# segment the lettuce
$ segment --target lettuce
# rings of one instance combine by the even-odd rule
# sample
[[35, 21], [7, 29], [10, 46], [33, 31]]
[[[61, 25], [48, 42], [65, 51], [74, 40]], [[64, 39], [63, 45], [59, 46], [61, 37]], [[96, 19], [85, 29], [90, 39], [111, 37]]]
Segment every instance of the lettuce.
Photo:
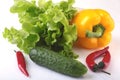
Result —
[[19, 20], [22, 25], [20, 30], [18, 30], [13, 27], [11, 29], [5, 28], [4, 32], [3, 33], [4, 38], [6, 38], [13, 44], [15, 44], [22, 50], [26, 53], [29, 53], [30, 50], [36, 46], [44, 46], [49, 48], [59, 53], [64, 56], [74, 58], [76, 58], [77, 55], [72, 51], [73, 42], [76, 41], [77, 37], [77, 33], [75, 25], [70, 25], [69, 22], [72, 18], [77, 10], [73, 7], [72, 6], [74, 2], [74, 0], [62, 1], [58, 3], [54, 3], [50, 0], [46, 1], [44, 0], [40, 0], [38, 1], [38, 5], [36, 5], [36, 1], [31, 1], [31, 2], [24, 0], [14, 0], [14, 4], [10, 9], [11, 12], [13, 13], [17, 13], [19, 18]]

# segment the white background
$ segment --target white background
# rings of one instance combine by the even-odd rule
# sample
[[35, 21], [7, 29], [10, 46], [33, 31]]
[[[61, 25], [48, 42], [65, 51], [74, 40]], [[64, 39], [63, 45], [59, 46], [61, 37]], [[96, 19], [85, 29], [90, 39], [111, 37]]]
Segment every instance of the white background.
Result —
[[[13, 50], [20, 50], [14, 45], [10, 44], [7, 40], [2, 37], [2, 33], [5, 27], [11, 28], [9, 27], [13, 26], [19, 29], [20, 25], [16, 14], [11, 14], [9, 11], [10, 6], [12, 6], [13, 2], [13, 0], [0, 0], [0, 80], [120, 80], [120, 27], [120, 0], [76, 0], [75, 6], [81, 8], [100, 8], [105, 10], [109, 12], [113, 18], [115, 22], [115, 27], [113, 32], [112, 33], [113, 35], [111, 43], [109, 44], [110, 48], [109, 50], [111, 54], [111, 60], [110, 64], [106, 70], [107, 71], [111, 73], [111, 75], [109, 75], [102, 73], [94, 73], [89, 70], [88, 71], [83, 77], [79, 78], [74, 78], [60, 74], [42, 67], [38, 66], [31, 61], [27, 55], [25, 55], [25, 57], [27, 64], [27, 69], [30, 75], [30, 77], [28, 78], [22, 74], [19, 70], [17, 66], [17, 63], [15, 54]], [[79, 60], [86, 65], [85, 60], [86, 56], [91, 52], [90, 50], [80, 49], [76, 49], [74, 50], [77, 54], [81, 55], [80, 56]], [[59, 1], [61, 0], [57, 0], [57, 3]]]

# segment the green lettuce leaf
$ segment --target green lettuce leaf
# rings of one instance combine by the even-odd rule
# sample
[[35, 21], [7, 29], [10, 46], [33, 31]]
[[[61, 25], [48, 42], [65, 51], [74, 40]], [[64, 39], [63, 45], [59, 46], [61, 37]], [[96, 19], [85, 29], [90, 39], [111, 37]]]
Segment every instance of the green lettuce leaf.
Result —
[[13, 44], [17, 44], [18, 47], [22, 50], [27, 53], [34, 47], [35, 47], [36, 43], [38, 42], [40, 38], [38, 34], [34, 33], [29, 33], [23, 30], [16, 30], [15, 28], [11, 27], [11, 29], [7, 29], [6, 27], [3, 33], [3, 37], [6, 38], [8, 38], [8, 41], [12, 43]]
[[62, 1], [58, 3], [53, 3], [52, 0], [44, 1], [46, 0], [39, 0], [37, 6], [36, 1], [31, 1], [31, 2], [24, 0], [14, 0], [14, 4], [10, 9], [11, 12], [13, 13], [17, 13], [19, 18], [19, 20], [22, 25], [20, 30], [18, 30], [12, 27], [11, 29], [5, 28], [4, 32], [3, 33], [4, 38], [6, 38], [13, 44], [15, 44], [22, 50], [26, 53], [29, 53], [30, 50], [36, 46], [45, 46], [59, 53], [64, 56], [74, 58], [76, 58], [76, 54], [72, 51], [73, 42], [76, 41], [77, 37], [77, 33], [75, 25], [70, 25], [69, 22], [72, 18], [77, 10], [74, 8], [72, 6], [74, 2], [74, 0]]

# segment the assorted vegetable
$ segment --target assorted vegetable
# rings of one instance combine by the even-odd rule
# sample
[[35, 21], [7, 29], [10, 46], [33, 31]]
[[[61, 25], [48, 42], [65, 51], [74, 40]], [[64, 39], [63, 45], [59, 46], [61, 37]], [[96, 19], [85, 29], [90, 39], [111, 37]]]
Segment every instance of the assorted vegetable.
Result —
[[29, 55], [32, 61], [41, 66], [47, 67], [48, 68], [57, 72], [62, 73], [66, 75], [68, 75], [74, 77], [79, 77], [84, 75], [87, 71], [87, 70], [86, 66], [77, 60], [70, 58], [65, 57], [51, 50], [44, 47], [35, 47], [35, 48], [31, 50]]
[[86, 10], [82, 10], [78, 12], [74, 18], [73, 17], [72, 23], [76, 24], [77, 29], [78, 39], [76, 43], [76, 45], [82, 47], [90, 49], [99, 48], [103, 47], [109, 44], [111, 40], [111, 31], [113, 30], [114, 26], [114, 22], [112, 18], [109, 13], [104, 10], [100, 9], [84, 9]]
[[29, 74], [26, 68], [26, 62], [24, 58], [23, 53], [20, 51], [15, 51], [17, 59], [18, 66], [21, 71], [24, 75], [28, 77], [29, 75]]
[[[100, 71], [104, 72], [108, 74], [111, 74], [109, 73], [104, 71], [103, 69], [105, 69], [108, 65], [110, 61], [111, 57], [109, 52], [108, 49], [110, 47], [105, 47], [104, 49], [93, 52], [87, 56], [86, 61], [87, 64], [90, 69], [95, 72]], [[99, 56], [103, 56], [102, 62], [101, 60], [98, 64], [95, 62], [95, 59], [101, 57]]]
[[[46, 0], [38, 0], [38, 4], [37, 5], [35, 0], [31, 0], [31, 2], [30, 2], [26, 0], [14, 0], [14, 4], [10, 9], [11, 13], [17, 13], [19, 18], [19, 22], [20, 22], [22, 26], [18, 29], [11, 27], [10, 29], [6, 28], [5, 29], [3, 33], [3, 37], [9, 39], [7, 40], [13, 44], [16, 44], [19, 49], [24, 51], [25, 53], [29, 54], [30, 59], [37, 64], [48, 68], [60, 73], [74, 77], [79, 77], [83, 75], [87, 72], [87, 70], [86, 66], [77, 60], [74, 59], [78, 57], [78, 55], [73, 52], [72, 48], [74, 43], [78, 46], [90, 49], [104, 47], [104, 49], [96, 51], [88, 55], [86, 59], [86, 62], [88, 66], [91, 70], [95, 72], [98, 71], [102, 71], [108, 74], [111, 74], [106, 72], [103, 69], [108, 66], [109, 62], [110, 62], [111, 56], [108, 50], [109, 47], [105, 47], [107, 45], [110, 43], [111, 37], [111, 31], [113, 30], [114, 26], [114, 22], [109, 13], [104, 10], [100, 9], [87, 9], [79, 11], [75, 8], [73, 6], [74, 0], [62, 1], [58, 3], [53, 3], [52, 0], [44, 1]], [[18, 64], [19, 69], [28, 77], [29, 75], [26, 69], [26, 65], [24, 57], [21, 51], [15, 51], [16, 53]], [[103, 55], [103, 59], [97, 64], [94, 60], [99, 57]]]

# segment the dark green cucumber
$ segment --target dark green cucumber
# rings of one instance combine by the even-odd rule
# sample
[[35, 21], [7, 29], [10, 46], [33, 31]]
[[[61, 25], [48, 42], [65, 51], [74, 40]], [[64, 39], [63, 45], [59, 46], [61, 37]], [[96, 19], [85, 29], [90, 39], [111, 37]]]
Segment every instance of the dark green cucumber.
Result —
[[79, 77], [83, 75], [87, 72], [87, 70], [86, 66], [77, 60], [65, 57], [49, 49], [42, 47], [37, 47], [31, 50], [29, 55], [32, 61], [39, 65], [46, 67], [60, 73], [62, 73], [66, 75], [68, 75], [74, 77]]

